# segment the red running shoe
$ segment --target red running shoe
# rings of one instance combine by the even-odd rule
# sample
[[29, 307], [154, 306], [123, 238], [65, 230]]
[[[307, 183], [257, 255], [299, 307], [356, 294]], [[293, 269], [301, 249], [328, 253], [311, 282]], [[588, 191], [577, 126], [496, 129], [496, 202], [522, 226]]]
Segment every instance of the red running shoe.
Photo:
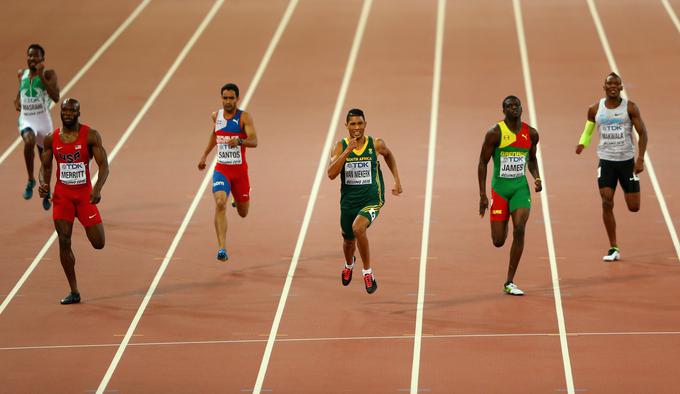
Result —
[[343, 286], [346, 286], [351, 282], [352, 278], [352, 273], [353, 269], [356, 259], [354, 256], [353, 259], [352, 268], [347, 268], [346, 263], [344, 268], [342, 271], [341, 277]]
[[373, 274], [371, 273], [369, 274], [365, 274], [364, 276], [364, 280], [366, 288], [366, 291], [370, 294], [374, 293], [377, 289], [378, 286]]

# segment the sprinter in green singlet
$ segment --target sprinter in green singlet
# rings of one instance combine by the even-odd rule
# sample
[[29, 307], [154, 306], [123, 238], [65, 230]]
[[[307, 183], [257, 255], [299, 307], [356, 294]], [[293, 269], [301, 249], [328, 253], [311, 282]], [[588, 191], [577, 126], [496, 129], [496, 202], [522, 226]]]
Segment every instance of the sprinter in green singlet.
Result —
[[[54, 130], [49, 110], [50, 102], [59, 102], [60, 92], [55, 71], [50, 69], [46, 69], [44, 64], [45, 54], [44, 48], [37, 44], [31, 44], [27, 50], [27, 69], [18, 70], [19, 86], [14, 103], [15, 108], [19, 113], [18, 126], [19, 132], [24, 142], [24, 157], [28, 177], [28, 181], [23, 193], [23, 198], [27, 200], [32, 197], [36, 181], [34, 175], [34, 167], [35, 147], [37, 146], [40, 156], [42, 152], [44, 138]], [[43, 209], [48, 210], [51, 205], [49, 195], [42, 200]]]
[[[529, 217], [531, 204], [531, 195], [525, 173], [526, 167], [534, 178], [535, 191], [540, 192], [542, 188], [536, 157], [536, 148], [539, 141], [539, 136], [536, 130], [521, 121], [522, 107], [520, 100], [515, 96], [507, 96], [502, 103], [504, 119], [487, 131], [481, 150], [478, 167], [478, 176], [480, 196], [479, 213], [482, 218], [486, 210], [490, 208], [491, 233], [494, 246], [499, 247], [504, 245], [508, 232], [508, 221], [512, 216], [513, 226], [513, 238], [506, 281], [504, 288], [505, 293], [511, 295], [521, 295], [525, 293], [515, 285], [514, 278], [524, 247], [525, 227]], [[493, 156], [494, 169], [491, 185], [491, 208], [486, 192], [487, 164]]]
[[393, 195], [398, 196], [402, 190], [395, 157], [383, 140], [365, 135], [366, 124], [364, 113], [361, 109], [352, 109], [347, 112], [346, 125], [350, 136], [337, 142], [333, 149], [327, 173], [331, 181], [341, 174], [341, 224], [345, 265], [341, 275], [342, 283], [345, 287], [351, 282], [357, 244], [363, 264], [362, 272], [367, 293], [372, 294], [377, 288], [377, 283], [370, 264], [369, 245], [366, 230], [377, 217], [384, 203], [384, 182], [377, 154], [382, 155], [394, 178]]

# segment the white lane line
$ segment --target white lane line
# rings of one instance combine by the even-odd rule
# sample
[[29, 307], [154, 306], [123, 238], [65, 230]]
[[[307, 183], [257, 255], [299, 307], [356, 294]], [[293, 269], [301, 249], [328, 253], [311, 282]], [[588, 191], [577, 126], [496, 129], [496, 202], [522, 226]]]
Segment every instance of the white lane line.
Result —
[[[104, 53], [138, 16], [151, 1], [152, 0], [143, 0], [136, 8], [114, 32], [101, 46], [69, 82], [61, 89], [60, 96], [64, 97], [66, 94], [97, 61]], [[19, 135], [14, 141], [0, 156], [0, 166], [5, 160], [22, 141], [21, 137]], [[54, 107], [55, 103], [51, 103], [49, 108], [50, 110]]]
[[418, 394], [420, 360], [426, 281], [432, 201], [434, 179], [436, 147], [440, 93], [441, 72], [443, 48], [446, 0], [439, 0], [437, 8], [436, 29], [434, 55], [433, 75], [428, 153], [425, 196], [424, 200], [423, 223], [420, 254], [419, 277], [416, 311], [416, 315], [410, 390], [411, 394]]
[[[678, 258], [680, 261], [680, 242], [675, 228], [659, 183], [655, 173], [654, 167], [648, 149], [645, 153], [645, 169], [648, 174], [658, 201], [667, 228]], [[587, 0], [588, 5], [604, 51], [608, 61], [611, 70], [621, 75], [612, 52], [604, 29], [595, 4], [593, 0]], [[628, 98], [625, 90], [620, 93], [623, 98]], [[674, 23], [677, 19], [677, 18], [674, 19]], [[635, 134], [637, 139], [637, 132]]]
[[669, 0], [661, 0], [662, 3], [665, 9], [679, 33], [680, 31], [680, 21], [679, 21], [677, 16], [672, 7], [668, 1]]
[[321, 148], [321, 152], [315, 177], [308, 201], [302, 224], [281, 295], [274, 318], [254, 387], [253, 393], [257, 394], [261, 392], [268, 365], [275, 341], [292, 282], [295, 273], [318, 194], [321, 182], [324, 176], [337, 126], [340, 119], [342, 109], [353, 71], [372, 3], [372, 0], [364, 0], [362, 9], [340, 89], [324, 143]]
[[[136, 347], [173, 346], [202, 345], [218, 345], [264, 343], [267, 339], [240, 339], [228, 340], [179, 341], [155, 342], [140, 342], [127, 344], [128, 346]], [[288, 338], [278, 338], [275, 342], [297, 342], [301, 343], [308, 342], [364, 341], [387, 340], [412, 340], [414, 335], [394, 335], [392, 336], [368, 336], [334, 337]], [[558, 337], [560, 333], [491, 333], [487, 334], [451, 334], [429, 335], [422, 336], [425, 340], [432, 339], [455, 339], [478, 338], [525, 338], [548, 337]], [[0, 351], [41, 350], [77, 349], [87, 348], [118, 347], [120, 343], [109, 343], [107, 344], [84, 344], [1, 347]], [[680, 331], [647, 331], [645, 332], [591, 332], [577, 333], [573, 332], [566, 335], [571, 337], [604, 336], [680, 336]]]
[[[110, 365], [99, 386], [97, 393], [104, 392], [131, 338], [167, 267], [172, 259], [174, 253], [211, 179], [211, 172], [207, 171], [183, 220], [150, 286], [112, 360]], [[256, 89], [263, 75], [283, 33], [299, 0], [291, 0], [281, 20], [257, 69], [242, 103], [242, 109], [246, 108]], [[225, 0], [217, 0], [196, 31], [189, 41], [173, 66], [178, 66], [189, 52], [222, 5]], [[213, 168], [217, 162], [215, 156], [209, 168]]]
[[[566, 386], [569, 394], [575, 393], [567, 336], [564, 313], [561, 298], [561, 294], [554, 242], [549, 207], [546, 174], [544, 170], [540, 144], [536, 153], [539, 170], [542, 177], [543, 190], [540, 194], [543, 218], [549, 257], [553, 291], [560, 342]], [[538, 128], [538, 124], [534, 99], [528, 52], [525, 35], [520, 0], [513, 0], [513, 6], [522, 66], [522, 70], [531, 125]]]

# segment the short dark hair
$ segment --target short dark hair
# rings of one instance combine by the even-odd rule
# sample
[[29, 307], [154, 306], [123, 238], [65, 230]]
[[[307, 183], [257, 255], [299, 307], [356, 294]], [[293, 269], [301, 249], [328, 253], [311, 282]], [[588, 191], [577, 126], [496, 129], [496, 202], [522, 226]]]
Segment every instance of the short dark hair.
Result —
[[357, 108], [353, 108], [349, 110], [346, 116], [346, 123], [348, 123], [351, 116], [361, 116], [364, 121], [366, 120], [365, 117], [363, 110]]
[[620, 83], [621, 81], [622, 83], [622, 79], [617, 73], [613, 72], [611, 72], [606, 76], [605, 81], [610, 77], [614, 77], [618, 79]]
[[73, 103], [78, 109], [79, 111], [80, 107], [80, 101], [74, 98], [70, 97], [65, 99], [64, 99], [61, 105], [62, 108], [66, 105], [70, 103]]
[[513, 99], [517, 100], [520, 104], [521, 106], [521, 101], [518, 97], [513, 95], [508, 95], [510, 96], [505, 97], [502, 102], [502, 107], [503, 109], [507, 100]]
[[228, 83], [224, 85], [223, 85], [220, 91], [220, 95], [221, 94], [226, 90], [230, 90], [235, 92], [237, 99], [239, 96], [239, 89], [237, 85], [233, 83]]
[[35, 43], [30, 45], [29, 46], [27, 50], [27, 54], [31, 49], [35, 49], [39, 51], [40, 51], [42, 57], [46, 56], [45, 55], [45, 51], [43, 47], [40, 45]]

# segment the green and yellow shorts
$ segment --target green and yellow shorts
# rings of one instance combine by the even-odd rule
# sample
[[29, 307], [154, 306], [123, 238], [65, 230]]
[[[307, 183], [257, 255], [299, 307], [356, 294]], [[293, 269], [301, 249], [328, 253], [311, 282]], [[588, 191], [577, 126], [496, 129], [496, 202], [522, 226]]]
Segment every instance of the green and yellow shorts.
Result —
[[340, 222], [342, 231], [342, 235], [345, 240], [351, 240], [355, 239], [352, 227], [353, 223], [357, 216], [363, 216], [369, 220], [369, 227], [378, 216], [382, 205], [380, 204], [371, 204], [357, 207], [345, 207], [341, 206]]
[[531, 208], [531, 196], [528, 184], [525, 177], [524, 182], [510, 181], [512, 182], [502, 181], [497, 181], [492, 187], [491, 193], [490, 216], [490, 221], [508, 221], [512, 212], [519, 208]]

